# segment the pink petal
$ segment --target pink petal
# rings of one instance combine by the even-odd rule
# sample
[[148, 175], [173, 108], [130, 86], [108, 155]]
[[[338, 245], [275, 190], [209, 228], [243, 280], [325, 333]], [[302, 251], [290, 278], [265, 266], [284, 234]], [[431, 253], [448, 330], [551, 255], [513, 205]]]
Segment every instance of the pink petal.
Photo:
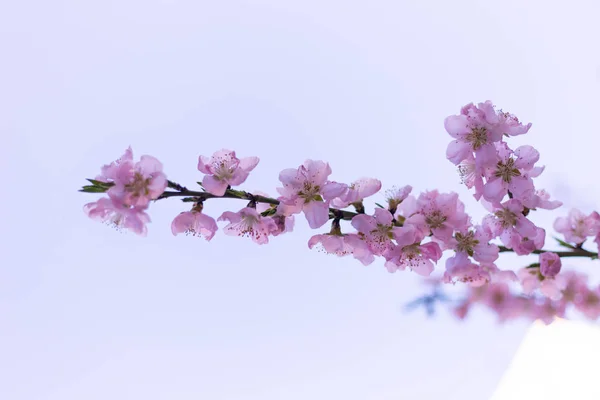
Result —
[[562, 293], [561, 289], [557, 286], [555, 281], [552, 279], [546, 279], [540, 283], [540, 290], [544, 295], [552, 300], [558, 300], [562, 298]]
[[217, 179], [212, 175], [205, 175], [202, 182], [203, 187], [210, 193], [216, 196], [223, 196], [227, 189], [228, 183]]
[[446, 155], [447, 159], [456, 165], [460, 164], [463, 160], [467, 159], [470, 154], [472, 154], [472, 149], [469, 143], [462, 141], [457, 140], [450, 142], [447, 148]]
[[347, 189], [349, 186], [343, 183], [331, 182], [327, 182], [324, 186], [321, 191], [322, 196], [326, 200], [331, 200], [342, 195]]
[[324, 185], [332, 171], [328, 163], [322, 161], [306, 160], [303, 166], [305, 167], [308, 181], [315, 185], [321, 186]]
[[311, 202], [304, 204], [303, 210], [306, 218], [310, 227], [314, 229], [318, 228], [324, 225], [329, 219], [329, 208], [327, 203], [318, 201], [311, 201]]
[[206, 239], [210, 241], [214, 236], [218, 228], [215, 219], [203, 213], [196, 213], [196, 230], [202, 234]]
[[208, 157], [202, 156], [199, 156], [198, 166], [198, 170], [203, 173], [206, 174], [211, 174], [213, 173], [210, 167], [210, 163], [211, 159]]
[[428, 276], [432, 273], [434, 269], [434, 265], [430, 260], [426, 259], [422, 259], [410, 264], [410, 267], [413, 271], [422, 276]]
[[388, 210], [381, 208], [376, 208], [374, 217], [377, 223], [383, 225], [391, 225], [393, 220], [393, 216]]
[[416, 229], [412, 226], [408, 225], [408, 226], [399, 227], [395, 227], [391, 230], [399, 247], [402, 247], [414, 244], [416, 241]]
[[486, 183], [483, 188], [483, 197], [487, 200], [493, 203], [497, 203], [501, 202], [504, 197], [507, 193], [507, 184], [500, 178], [493, 178]]
[[150, 175], [158, 172], [162, 172], [163, 168], [162, 164], [159, 160], [152, 156], [145, 155], [140, 158], [140, 161], [136, 165], [136, 169], [143, 173], [143, 175]]
[[177, 216], [173, 219], [171, 226], [172, 234], [175, 235], [182, 233], [188, 230], [191, 225], [192, 225], [194, 218], [191, 212], [182, 212]]
[[361, 233], [368, 233], [376, 229], [377, 225], [375, 219], [371, 216], [363, 214], [359, 214], [351, 219], [351, 225]]
[[241, 158], [239, 161], [239, 168], [240, 168], [245, 171], [248, 172], [252, 171], [257, 165], [259, 162], [259, 158], [254, 156], [250, 157]]
[[453, 137], [457, 139], [461, 139], [465, 135], [471, 132], [471, 128], [469, 126], [469, 122], [467, 117], [463, 115], [453, 115], [445, 118], [444, 122], [444, 126], [447, 132]]
[[524, 145], [517, 148], [513, 153], [518, 157], [515, 162], [515, 166], [520, 169], [529, 170], [533, 168], [535, 163], [539, 161], [540, 155], [538, 151], [533, 147], [528, 145]]

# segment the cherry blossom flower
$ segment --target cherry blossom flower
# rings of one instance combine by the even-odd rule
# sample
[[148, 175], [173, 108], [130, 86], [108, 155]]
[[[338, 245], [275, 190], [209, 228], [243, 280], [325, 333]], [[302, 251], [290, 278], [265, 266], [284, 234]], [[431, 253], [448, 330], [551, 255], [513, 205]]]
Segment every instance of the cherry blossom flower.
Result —
[[586, 287], [581, 290], [578, 296], [574, 299], [574, 304], [577, 310], [583, 313], [587, 318], [595, 320], [600, 316], [600, 286], [593, 289], [590, 289]]
[[104, 165], [101, 169], [101, 174], [94, 179], [98, 180], [98, 181], [110, 183], [116, 180], [117, 173], [120, 165], [129, 162], [133, 162], [133, 155], [132, 148], [128, 147], [123, 155], [118, 159], [107, 165]]
[[462, 161], [458, 165], [458, 170], [461, 182], [469, 189], [474, 188], [475, 190], [474, 196], [476, 200], [480, 199], [483, 193], [483, 185], [484, 187], [483, 177], [490, 173], [486, 171], [492, 168], [477, 168], [475, 159], [473, 155], [469, 154], [467, 158]]
[[519, 270], [517, 274], [521, 283], [524, 294], [532, 294], [537, 288], [545, 296], [553, 300], [559, 300], [562, 296], [562, 290], [566, 285], [566, 280], [559, 276], [549, 277], [544, 277], [540, 271], [540, 267], [530, 267]]
[[114, 184], [109, 188], [108, 193], [115, 198], [119, 198], [122, 203], [126, 205], [138, 207], [146, 207], [151, 200], [155, 200], [163, 193], [167, 186], [167, 179], [162, 170], [162, 164], [154, 157], [145, 155], [135, 164], [133, 160], [133, 153], [130, 146], [121, 157], [117, 160], [108, 165], [103, 166], [101, 170], [101, 175], [97, 176], [95, 180]]
[[218, 229], [216, 222], [213, 218], [201, 212], [202, 211], [197, 209], [187, 212], [181, 212], [172, 222], [171, 228], [173, 235], [176, 235], [182, 233], [188, 234], [193, 236], [204, 237], [208, 242], [212, 239]]
[[393, 248], [394, 244], [392, 240], [394, 236], [392, 232], [393, 228], [393, 215], [388, 211], [378, 207], [375, 211], [374, 216], [370, 216], [365, 214], [360, 214], [354, 217], [351, 222], [352, 226], [358, 230], [359, 234], [365, 241], [368, 247], [374, 255], [382, 255]]
[[218, 221], [227, 221], [230, 223], [223, 228], [224, 233], [231, 236], [240, 236], [251, 237], [253, 241], [259, 244], [264, 244], [268, 243], [268, 237], [273, 231], [278, 230], [278, 228], [272, 219], [261, 216], [254, 208], [246, 207], [237, 212], [224, 212], [218, 219]]
[[118, 230], [125, 228], [141, 236], [146, 236], [147, 230], [146, 223], [150, 223], [150, 218], [143, 207], [132, 206], [123, 204], [122, 200], [109, 194], [109, 197], [104, 197], [95, 202], [89, 203], [84, 206], [84, 212], [92, 219], [107, 223], [109, 226], [113, 226]]
[[455, 282], [459, 281], [476, 287], [481, 286], [487, 283], [491, 280], [491, 276], [488, 271], [481, 267], [480, 265], [473, 263], [465, 252], [460, 252], [446, 261], [446, 270], [444, 274], [444, 282]]
[[554, 200], [550, 200], [550, 194], [545, 191], [546, 190], [540, 189], [542, 190], [536, 190], [535, 195], [535, 205], [530, 209], [540, 209], [553, 210], [563, 205], [562, 201]]
[[235, 151], [223, 149], [214, 153], [211, 157], [199, 156], [198, 169], [202, 173], [206, 174], [202, 181], [203, 187], [210, 193], [216, 196], [224, 196], [228, 186], [236, 186], [242, 184], [247, 178], [249, 174], [257, 165], [259, 161], [258, 157], [237, 158]]
[[408, 197], [412, 190], [412, 186], [407, 185], [400, 188], [394, 187], [390, 190], [386, 191], [385, 195], [388, 205], [388, 209], [394, 216], [397, 209], [400, 204]]
[[414, 205], [412, 210], [407, 206], [403, 208], [404, 212], [409, 216], [404, 223], [407, 225], [414, 225], [426, 235], [430, 233], [436, 238], [444, 242], [450, 241], [455, 230], [463, 230], [469, 225], [469, 217], [464, 211], [464, 204], [458, 200], [458, 195], [455, 193], [444, 193], [440, 194], [437, 190], [432, 190], [421, 194]]
[[454, 236], [449, 242], [449, 247], [456, 251], [458, 253], [464, 253], [473, 257], [476, 261], [484, 263], [493, 263], [499, 256], [499, 247], [488, 242], [492, 239], [492, 234], [482, 226], [476, 226], [474, 230], [470, 229], [466, 229], [456, 232]]
[[397, 227], [393, 229], [393, 236], [398, 245], [393, 247], [385, 253], [386, 262], [385, 265], [389, 272], [396, 272], [398, 269], [403, 270], [407, 267], [418, 274], [424, 276], [429, 276], [434, 269], [434, 263], [438, 261], [442, 256], [442, 252], [438, 244], [434, 242], [422, 244], [421, 242], [424, 238], [424, 234], [413, 226], [408, 225], [404, 227]]
[[115, 196], [121, 198], [124, 204], [141, 207], [147, 206], [151, 200], [155, 200], [163, 193], [167, 186], [167, 180], [166, 176], [162, 171], [162, 164], [155, 157], [145, 155], [140, 158], [140, 161], [134, 164], [132, 161], [121, 162], [116, 168], [116, 176], [114, 181], [115, 185], [109, 189], [109, 192]]
[[331, 169], [328, 163], [321, 161], [306, 160], [304, 164], [297, 169], [286, 169], [281, 172], [278, 179], [283, 183], [283, 187], [277, 189], [281, 197], [278, 199], [287, 206], [286, 213], [298, 213], [303, 211], [305, 215], [310, 227], [314, 229], [323, 226], [329, 218], [329, 201], [343, 194], [348, 189], [346, 185], [335, 182], [331, 182], [326, 179], [331, 173]]
[[351, 183], [343, 194], [331, 201], [331, 206], [338, 208], [345, 208], [352, 204], [361, 203], [364, 198], [371, 196], [376, 193], [381, 189], [381, 181], [373, 178], [362, 178]]
[[546, 278], [553, 278], [557, 276], [561, 269], [562, 263], [559, 255], [553, 252], [546, 252], [541, 254], [539, 258], [540, 268], [540, 274]]
[[533, 199], [535, 192], [534, 184], [531, 178], [525, 175], [526, 171], [529, 171], [539, 159], [539, 152], [530, 146], [522, 146], [516, 149], [513, 153], [505, 143], [496, 143], [497, 155], [497, 162], [483, 187], [483, 197], [487, 200], [493, 203], [500, 203], [509, 191], [515, 199], [520, 200], [524, 205], [535, 206]]
[[493, 143], [500, 141], [504, 135], [512, 136], [527, 133], [531, 124], [524, 126], [511, 114], [496, 111], [490, 101], [486, 101], [477, 105], [469, 104], [463, 107], [460, 114], [447, 117], [444, 122], [445, 129], [455, 140], [449, 144], [446, 155], [449, 160], [457, 166], [471, 154], [475, 152], [475, 158], [478, 169], [494, 165], [496, 151]]
[[598, 224], [597, 213], [593, 213], [587, 216], [577, 209], [573, 208], [570, 211], [567, 217], [558, 217], [554, 223], [554, 229], [558, 232], [563, 234], [567, 242], [578, 244], [582, 243], [590, 236], [595, 236], [598, 232]]
[[[262, 215], [269, 210], [268, 216], [264, 217], [271, 219], [275, 223], [276, 229], [269, 232], [273, 236], [278, 236], [284, 233], [292, 232], [295, 224], [295, 220], [294, 216], [286, 212], [284, 203], [277, 205], [260, 202], [256, 204], [256, 211]], [[262, 192], [256, 191], [255, 194], [267, 197], [271, 197], [267, 194]]]
[[[520, 253], [528, 254], [534, 250], [543, 247], [545, 234], [542, 229], [537, 227], [523, 215], [524, 208], [521, 202], [515, 199], [511, 199], [502, 204], [493, 215], [489, 215], [485, 217], [483, 223], [484, 227], [490, 231], [494, 237], [499, 237], [504, 245], [508, 248], [514, 249]], [[529, 241], [531, 244], [522, 245], [522, 241]]]

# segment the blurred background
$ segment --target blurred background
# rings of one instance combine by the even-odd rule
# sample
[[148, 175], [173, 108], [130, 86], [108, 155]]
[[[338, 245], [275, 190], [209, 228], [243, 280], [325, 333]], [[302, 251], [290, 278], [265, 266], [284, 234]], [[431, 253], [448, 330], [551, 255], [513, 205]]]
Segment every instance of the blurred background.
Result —
[[[486, 213], [460, 183], [455, 167], [444, 158], [449, 139], [442, 122], [466, 103], [489, 100], [534, 126], [527, 136], [511, 139], [513, 144], [534, 144], [547, 168], [537, 182], [568, 207], [539, 213], [533, 220], [550, 230], [554, 217], [573, 205], [587, 212], [597, 209], [600, 192], [596, 174], [598, 151], [600, 6], [594, 0], [569, 2], [391, 1], [64, 1], [0, 1], [0, 161], [4, 182], [0, 195], [0, 398], [9, 400], [178, 399], [246, 400], [305, 399], [487, 399], [493, 394], [531, 323], [522, 320], [500, 326], [493, 315], [480, 310], [461, 323], [443, 308], [429, 320], [422, 309], [406, 314], [403, 306], [428, 289], [412, 272], [388, 274], [381, 261], [365, 267], [353, 259], [328, 256], [306, 248], [311, 232], [303, 218], [297, 218], [295, 233], [278, 237], [265, 247], [220, 233], [211, 241], [171, 235], [170, 222], [189, 206], [171, 199], [152, 204], [148, 238], [121, 233], [86, 218], [81, 206], [100, 197], [76, 191], [131, 144], [135, 158], [148, 153], [162, 161], [168, 177], [191, 188], [202, 176], [196, 169], [198, 157], [222, 148], [235, 149], [239, 156], [258, 155], [262, 160], [242, 188], [276, 194], [279, 170], [300, 165], [307, 158], [327, 160], [333, 168], [332, 180], [347, 182], [363, 176], [380, 178], [386, 189], [409, 184], [420, 190], [457, 191], [476, 221]], [[227, 209], [239, 210], [244, 203], [233, 201], [206, 202], [205, 212], [215, 217]], [[503, 255], [500, 268], [518, 268], [530, 262]], [[590, 268], [574, 261], [568, 266]], [[371, 200], [383, 201], [383, 191]]]

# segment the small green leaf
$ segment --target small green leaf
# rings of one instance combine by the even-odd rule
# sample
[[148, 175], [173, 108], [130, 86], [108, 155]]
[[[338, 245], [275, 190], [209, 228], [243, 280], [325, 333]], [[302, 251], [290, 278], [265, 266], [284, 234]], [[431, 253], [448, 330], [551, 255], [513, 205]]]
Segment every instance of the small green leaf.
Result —
[[558, 238], [554, 237], [554, 238], [561, 246], [572, 249], [576, 249], [576, 247]]
[[81, 190], [79, 190], [80, 192], [93, 193], [103, 193], [107, 191], [109, 189], [108, 188], [91, 185], [86, 185], [88, 186], [83, 186]]
[[277, 211], [276, 208], [270, 208], [262, 212], [261, 213], [262, 216], [265, 217], [273, 215], [275, 215]]
[[92, 179], [85, 179], [88, 181], [94, 186], [104, 187], [109, 188], [115, 185], [111, 182], [104, 182]]
[[381, 208], [385, 208], [385, 207], [378, 203], [375, 203], [375, 205]]

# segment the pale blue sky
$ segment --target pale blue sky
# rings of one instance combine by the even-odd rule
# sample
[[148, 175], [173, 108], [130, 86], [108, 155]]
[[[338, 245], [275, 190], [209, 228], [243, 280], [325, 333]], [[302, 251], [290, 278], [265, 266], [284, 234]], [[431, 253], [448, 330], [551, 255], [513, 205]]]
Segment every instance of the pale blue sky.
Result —
[[[468, 102], [488, 100], [534, 124], [531, 133], [512, 142], [536, 145], [547, 168], [538, 183], [569, 204], [591, 211], [600, 197], [595, 170], [598, 157], [598, 125], [599, 7], [595, 1], [548, 2], [408, 1], [54, 1], [0, 1], [0, 160], [5, 180], [0, 211], [2, 255], [0, 262], [0, 398], [10, 400], [182, 399], [241, 400], [485, 399], [490, 396], [529, 324], [522, 322], [501, 326], [483, 311], [462, 324], [444, 312], [429, 320], [422, 313], [404, 314], [401, 307], [423, 291], [418, 279], [411, 273], [388, 274], [380, 261], [370, 266], [309, 251], [305, 245], [311, 233], [301, 217], [294, 232], [263, 246], [219, 233], [212, 242], [170, 235], [170, 221], [187, 206], [172, 200], [152, 204], [148, 238], [119, 233], [84, 217], [82, 205], [99, 197], [75, 191], [131, 144], [135, 155], [152, 154], [161, 160], [169, 177], [191, 187], [202, 176], [196, 169], [197, 157], [225, 147], [235, 149], [240, 156], [257, 155], [262, 161], [243, 187], [275, 194], [278, 172], [312, 158], [330, 161], [335, 181], [348, 181], [363, 176], [377, 177], [389, 186], [411, 184], [417, 191], [435, 188], [458, 191], [474, 217], [484, 213], [460, 184], [454, 167], [443, 157], [449, 139], [442, 120]], [[206, 212], [216, 217], [227, 208], [238, 209], [240, 202], [206, 203]], [[551, 212], [536, 215], [536, 221], [551, 227]], [[519, 267], [509, 257], [499, 263], [502, 268]]]

